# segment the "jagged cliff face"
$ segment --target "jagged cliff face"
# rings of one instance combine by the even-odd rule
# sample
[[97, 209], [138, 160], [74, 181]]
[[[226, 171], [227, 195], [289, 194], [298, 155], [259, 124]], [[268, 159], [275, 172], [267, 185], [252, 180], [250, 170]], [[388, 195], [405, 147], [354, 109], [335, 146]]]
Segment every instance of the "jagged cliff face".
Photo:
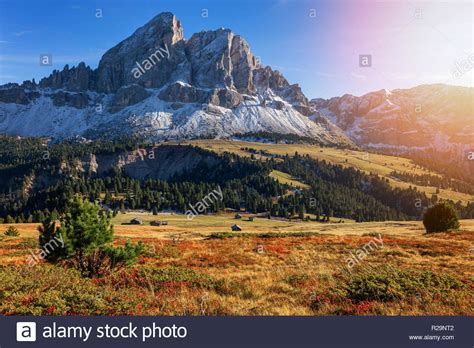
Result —
[[[186, 64], [186, 56], [184, 50], [185, 45], [182, 26], [175, 16], [170, 13], [166, 13], [154, 18], [144, 26], [136, 30], [134, 34], [106, 52], [100, 61], [97, 71], [97, 91], [107, 93], [115, 93], [120, 87], [133, 84], [137, 84], [146, 88], [157, 88], [161, 87], [171, 80], [180, 78], [180, 71], [190, 70], [190, 66]], [[146, 59], [154, 62], [154, 66], [139, 78], [134, 77], [133, 69], [137, 67], [137, 62], [141, 64]], [[179, 65], [183, 63], [184, 68], [180, 69]], [[182, 78], [189, 78], [189, 72], [187, 76]]]
[[207, 155], [186, 146], [169, 146], [150, 147], [139, 149], [132, 151], [123, 151], [118, 153], [97, 155], [89, 154], [71, 161], [63, 161], [59, 169], [59, 174], [84, 173], [91, 175], [104, 175], [115, 169], [119, 169], [132, 178], [143, 180], [148, 178], [155, 179], [167, 180], [186, 171], [191, 171], [199, 165], [205, 164], [210, 168], [218, 164], [218, 160], [216, 156], [212, 155]]
[[326, 144], [343, 145], [352, 145], [351, 141], [333, 125], [328, 126], [327, 121], [319, 117], [311, 117], [315, 112], [298, 85], [291, 85], [279, 72], [260, 65], [250, 50], [248, 43], [240, 36], [227, 29], [196, 33], [185, 41], [182, 25], [172, 13], [162, 13], [137, 30], [129, 37], [106, 52], [95, 70], [81, 63], [76, 67], [65, 66], [62, 71], [56, 71], [38, 83], [27, 81], [21, 85], [11, 84], [0, 87], [0, 132], [22, 135], [41, 135], [64, 138], [80, 135], [89, 137], [112, 136], [131, 133], [157, 139], [205, 136], [225, 137], [237, 133], [264, 131], [296, 134], [313, 137]]

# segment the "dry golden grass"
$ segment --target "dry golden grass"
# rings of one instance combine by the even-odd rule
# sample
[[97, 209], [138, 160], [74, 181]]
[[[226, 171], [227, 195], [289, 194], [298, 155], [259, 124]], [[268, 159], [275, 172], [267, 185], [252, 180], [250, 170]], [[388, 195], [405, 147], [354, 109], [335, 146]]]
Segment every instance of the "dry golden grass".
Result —
[[[149, 251], [133, 269], [97, 280], [80, 281], [70, 274], [62, 274], [60, 266], [50, 271], [45, 263], [40, 263], [30, 270], [23, 271], [22, 282], [32, 281], [25, 293], [13, 292], [0, 305], [0, 314], [87, 314], [180, 315], [454, 315], [473, 315], [474, 261], [474, 220], [461, 220], [461, 229], [457, 232], [425, 234], [420, 222], [398, 222], [327, 224], [296, 222], [291, 223], [272, 221], [256, 220], [247, 232], [296, 231], [308, 230], [320, 232], [317, 236], [269, 238], [253, 237], [206, 239], [206, 235], [233, 221], [229, 215], [192, 220], [193, 227], [185, 228], [182, 217], [169, 215], [170, 226], [159, 227], [123, 225], [116, 227], [116, 242], [121, 244], [127, 239], [144, 241], [149, 247]], [[343, 290], [349, 280], [344, 270], [349, 255], [380, 235], [383, 241], [383, 247], [375, 249], [359, 263], [359, 268], [377, 271], [388, 266], [394, 269], [446, 276], [464, 287], [444, 291], [441, 284], [427, 289], [422, 286], [402, 299], [357, 301], [348, 297]], [[36, 224], [15, 224], [20, 232], [20, 237], [4, 237], [0, 242], [0, 265], [6, 266], [5, 272], [19, 272], [12, 267], [24, 264], [29, 254], [37, 246]], [[57, 300], [59, 304], [44, 304], [45, 292], [61, 297], [61, 291], [55, 289], [68, 282], [81, 285], [76, 296], [76, 304], [69, 303], [70, 299]], [[161, 270], [178, 269], [179, 275], [160, 282], [153, 274], [153, 269]], [[204, 275], [203, 281], [186, 280], [188, 272]], [[145, 220], [165, 219], [165, 216], [139, 216]], [[118, 221], [132, 218], [133, 213], [117, 217]], [[14, 279], [0, 285], [14, 287]], [[172, 238], [174, 232], [183, 233], [179, 239]], [[44, 282], [49, 285], [35, 285]]]
[[[242, 220], [235, 219], [233, 214], [205, 215], [196, 216], [192, 221], [187, 220], [185, 215], [161, 213], [156, 216], [148, 213], [136, 213], [120, 214], [112, 220], [116, 237], [127, 238], [174, 239], [179, 235], [179, 239], [201, 240], [206, 238], [213, 233], [231, 232], [231, 225], [236, 224], [242, 227], [242, 232], [259, 234], [264, 233], [299, 233], [314, 232], [322, 234], [341, 235], [356, 235], [360, 236], [365, 234], [374, 233], [407, 236], [421, 236], [426, 233], [421, 221], [401, 221], [369, 222], [357, 223], [350, 220], [344, 219], [344, 223], [331, 222], [327, 223], [280, 220], [256, 217], [253, 222], [248, 221], [248, 216], [255, 216], [251, 214], [242, 214]], [[38, 238], [38, 230], [39, 224], [32, 223], [28, 224], [6, 224], [0, 225], [0, 236], [10, 226], [14, 226], [19, 230], [21, 238]], [[461, 220], [461, 227], [463, 231], [474, 232], [474, 220]], [[150, 226], [149, 222], [155, 220], [168, 220], [169, 226]], [[126, 223], [136, 216], [143, 221], [143, 225], [126, 225], [121, 223]], [[9, 240], [16, 240], [15, 237], [4, 237]]]
[[[238, 154], [242, 156], [249, 157], [251, 154], [240, 149], [246, 147], [258, 150], [264, 150], [272, 154], [285, 155], [294, 155], [296, 151], [301, 155], [308, 155], [315, 159], [322, 160], [347, 167], [353, 167], [365, 172], [377, 174], [388, 179], [391, 186], [401, 188], [416, 187], [421, 191], [426, 193], [429, 197], [436, 192], [436, 188], [431, 186], [424, 186], [416, 185], [390, 177], [391, 171], [405, 172], [419, 175], [424, 174], [441, 175], [437, 173], [418, 166], [411, 160], [401, 157], [370, 153], [361, 151], [321, 147], [315, 145], [293, 144], [267, 144], [254, 142], [217, 140], [194, 140], [187, 143], [217, 152], [218, 153], [230, 152]], [[450, 199], [456, 202], [460, 200], [463, 204], [474, 201], [474, 196], [454, 191], [441, 189], [438, 196], [443, 199]], [[256, 158], [266, 158], [257, 154]]]

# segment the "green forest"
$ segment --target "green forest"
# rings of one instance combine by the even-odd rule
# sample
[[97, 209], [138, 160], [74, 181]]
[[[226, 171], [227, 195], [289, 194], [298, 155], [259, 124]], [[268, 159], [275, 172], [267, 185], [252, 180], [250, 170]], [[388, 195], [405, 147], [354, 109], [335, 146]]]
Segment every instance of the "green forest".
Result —
[[[265, 213], [270, 217], [290, 218], [295, 217], [303, 219], [308, 214], [315, 214], [321, 222], [331, 217], [351, 218], [359, 222], [372, 221], [421, 219], [425, 209], [439, 201], [436, 196], [429, 197], [413, 188], [405, 189], [391, 188], [384, 178], [366, 174], [354, 169], [315, 160], [297, 153], [292, 156], [271, 156], [262, 161], [226, 153], [222, 155], [189, 145], [159, 145], [163, 150], [166, 146], [168, 158], [176, 151], [180, 153], [191, 151], [193, 156], [211, 159], [180, 170], [168, 178], [135, 178], [129, 175], [120, 167], [112, 167], [106, 172], [98, 173], [82, 170], [67, 164], [81, 161], [84, 156], [97, 155], [117, 156], [138, 149], [152, 149], [152, 145], [133, 138], [121, 139], [114, 141], [88, 141], [74, 140], [51, 144], [45, 138], [20, 138], [1, 136], [0, 144], [0, 222], [41, 222], [47, 217], [58, 218], [77, 194], [100, 204], [102, 209], [114, 212], [139, 209], [155, 213], [166, 210], [183, 213], [193, 204], [201, 200], [210, 192], [219, 186], [223, 193], [222, 201], [214, 200], [206, 212], [217, 212], [229, 209], [254, 213]], [[288, 174], [306, 184], [308, 188], [300, 189], [280, 183], [268, 175], [274, 169]], [[464, 206], [452, 201], [462, 218], [472, 218], [474, 214], [474, 204]], [[434, 179], [434, 177], [412, 178], [425, 181]], [[445, 182], [437, 178], [441, 187]], [[144, 158], [144, 161], [160, 160]], [[458, 184], [461, 190], [464, 184]]]

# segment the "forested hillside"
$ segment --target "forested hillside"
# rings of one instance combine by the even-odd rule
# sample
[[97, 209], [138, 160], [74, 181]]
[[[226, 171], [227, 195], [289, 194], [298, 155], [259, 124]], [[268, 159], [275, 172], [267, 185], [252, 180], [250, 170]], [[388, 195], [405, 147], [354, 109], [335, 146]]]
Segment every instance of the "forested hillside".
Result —
[[[213, 201], [207, 209], [208, 213], [221, 211], [227, 208], [283, 218], [306, 218], [306, 214], [313, 214], [323, 219], [330, 216], [350, 218], [359, 221], [373, 221], [419, 219], [426, 207], [438, 201], [437, 196], [430, 197], [414, 188], [392, 188], [385, 178], [349, 167], [316, 160], [307, 155], [273, 155], [257, 160], [254, 156], [244, 157], [229, 153], [220, 154], [190, 145], [166, 145], [154, 146], [131, 139], [98, 142], [70, 141], [52, 144], [41, 138], [14, 138], [5, 136], [0, 138], [0, 218], [5, 222], [36, 222], [51, 214], [60, 215], [74, 195], [79, 194], [101, 204], [103, 208], [113, 211], [140, 209], [156, 212], [167, 210], [183, 213], [213, 190], [222, 189], [223, 199]], [[285, 173], [305, 184], [304, 188], [299, 188], [280, 182], [269, 175], [274, 170]], [[473, 217], [474, 204], [456, 205], [463, 217]]]

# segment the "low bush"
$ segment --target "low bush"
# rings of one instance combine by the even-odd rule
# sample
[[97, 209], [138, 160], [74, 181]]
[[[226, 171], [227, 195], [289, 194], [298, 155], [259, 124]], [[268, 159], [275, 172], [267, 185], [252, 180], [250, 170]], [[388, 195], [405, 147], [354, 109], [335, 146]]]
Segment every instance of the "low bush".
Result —
[[181, 257], [182, 253], [179, 247], [175, 245], [169, 244], [166, 245], [162, 247], [158, 252], [157, 254], [158, 258], [176, 258]]
[[208, 275], [194, 271], [194, 269], [172, 266], [161, 268], [154, 268], [148, 267], [144, 268], [127, 270], [113, 274], [104, 281], [113, 285], [116, 289], [121, 288], [125, 288], [136, 287], [149, 289], [153, 291], [168, 287], [178, 287], [180, 286], [194, 288], [200, 288], [218, 290], [222, 287], [223, 282], [215, 279]]
[[33, 250], [37, 249], [38, 245], [38, 244], [37, 240], [33, 239], [28, 239], [24, 240], [19, 243], [18, 242], [17, 248], [25, 250]]
[[460, 227], [458, 214], [455, 208], [450, 204], [444, 203], [440, 203], [426, 210], [423, 220], [423, 223], [427, 232], [429, 233], [434, 232], [443, 232], [454, 229], [458, 229]]
[[217, 232], [209, 235], [208, 239], [215, 239], [238, 238], [273, 238], [296, 237], [303, 237], [318, 236], [321, 234], [317, 232], [293, 232], [295, 233], [288, 232], [284, 232], [278, 233], [280, 232], [256, 233], [244, 233], [238, 232], [234, 233], [230, 232]]
[[0, 313], [6, 315], [58, 315], [90, 313], [107, 314], [109, 306], [101, 290], [93, 285], [89, 279], [82, 278], [80, 272], [73, 269], [65, 269], [56, 266], [46, 265], [39, 267], [31, 267], [26, 266], [0, 266]]
[[285, 281], [289, 284], [294, 287], [297, 287], [305, 283], [309, 278], [310, 277], [306, 274], [293, 274], [287, 277], [286, 277]]
[[159, 287], [169, 283], [183, 283], [189, 286], [209, 289], [213, 289], [219, 287], [221, 283], [208, 275], [200, 273], [188, 268], [177, 267], [171, 266], [171, 267], [152, 269], [145, 269], [141, 270], [142, 274], [147, 276], [155, 286]]
[[387, 301], [402, 300], [407, 298], [417, 296], [421, 291], [432, 295], [436, 293], [445, 293], [450, 290], [464, 287], [464, 284], [446, 273], [438, 274], [425, 270], [409, 270], [399, 269], [388, 266], [383, 267], [360, 269], [352, 273], [345, 276], [343, 288], [347, 293], [347, 297], [356, 302], [364, 301], [366, 300], [371, 301], [375, 300], [384, 302]]
[[13, 226], [9, 226], [5, 232], [4, 233], [5, 236], [16, 237], [20, 236], [20, 234], [17, 228]]

